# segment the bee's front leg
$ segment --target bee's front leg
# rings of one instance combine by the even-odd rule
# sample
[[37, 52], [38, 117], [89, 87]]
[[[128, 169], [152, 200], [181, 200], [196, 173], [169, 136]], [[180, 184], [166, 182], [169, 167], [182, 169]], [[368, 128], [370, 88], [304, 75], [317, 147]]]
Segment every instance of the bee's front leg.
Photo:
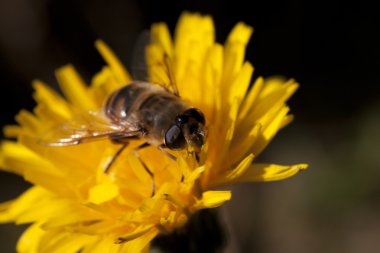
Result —
[[112, 158], [110, 162], [109, 162], [107, 166], [104, 170], [104, 173], [107, 174], [109, 173], [110, 169], [116, 160], [127, 146], [128, 146], [128, 142], [125, 142], [121, 147], [115, 154]]
[[140, 162], [143, 166], [146, 171], [150, 176], [152, 180], [152, 191], [151, 196], [152, 198], [155, 194], [155, 188], [154, 173], [152, 172], [141, 158], [140, 154], [137, 152], [141, 149], [145, 148], [150, 146], [150, 144], [146, 142], [142, 144], [135, 148], [134, 149], [135, 156], [139, 159]]

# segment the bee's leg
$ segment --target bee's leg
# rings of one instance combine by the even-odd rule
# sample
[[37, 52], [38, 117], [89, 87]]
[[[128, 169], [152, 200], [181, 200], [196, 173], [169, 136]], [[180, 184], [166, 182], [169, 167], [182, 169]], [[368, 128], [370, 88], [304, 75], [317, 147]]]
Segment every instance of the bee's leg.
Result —
[[177, 157], [176, 157], [165, 150], [163, 145], [159, 145], [161, 146], [158, 146], [158, 149], [171, 159], [174, 161], [177, 161]]
[[112, 158], [110, 162], [108, 164], [106, 168], [104, 169], [104, 173], [107, 174], [110, 170], [110, 169], [116, 160], [127, 146], [128, 146], [128, 143], [124, 143], [121, 147]]
[[[165, 146], [164, 145], [160, 145], [159, 147], [158, 145], [158, 149], [166, 155], [171, 159], [174, 161], [177, 161], [177, 157], [176, 157], [168, 152], [164, 149]], [[181, 173], [181, 177], [180, 181], [183, 182], [184, 182], [184, 175], [182, 170]]]
[[120, 133], [116, 133], [109, 135], [110, 140], [115, 144], [122, 144], [121, 148], [118, 150], [112, 159], [107, 166], [104, 171], [104, 173], [108, 173], [111, 167], [114, 163], [115, 161], [118, 157], [128, 145], [130, 140], [138, 138], [137, 136], [144, 133], [144, 131], [143, 129], [139, 129], [139, 130], [127, 132]]
[[137, 157], [143, 166], [146, 171], [150, 176], [152, 180], [152, 191], [151, 196], [153, 197], [155, 194], [155, 185], [154, 176], [153, 172], [152, 172], [141, 158], [139, 152], [138, 154], [138, 150], [139, 150], [146, 147], [150, 146], [150, 144], [146, 142], [135, 148], [134, 149], [135, 156]]
[[198, 164], [200, 161], [199, 153], [197, 152], [195, 152], [195, 158]]

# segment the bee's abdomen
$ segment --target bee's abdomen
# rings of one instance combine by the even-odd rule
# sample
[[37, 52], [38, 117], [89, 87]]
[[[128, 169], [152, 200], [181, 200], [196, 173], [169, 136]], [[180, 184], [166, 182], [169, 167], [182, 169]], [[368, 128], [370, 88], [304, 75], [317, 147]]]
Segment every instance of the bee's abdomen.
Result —
[[105, 113], [107, 117], [114, 121], [120, 121], [125, 120], [129, 117], [129, 113], [135, 102], [143, 92], [147, 90], [147, 86], [140, 83], [132, 83], [125, 86], [116, 91], [110, 95], [106, 102], [105, 107]]

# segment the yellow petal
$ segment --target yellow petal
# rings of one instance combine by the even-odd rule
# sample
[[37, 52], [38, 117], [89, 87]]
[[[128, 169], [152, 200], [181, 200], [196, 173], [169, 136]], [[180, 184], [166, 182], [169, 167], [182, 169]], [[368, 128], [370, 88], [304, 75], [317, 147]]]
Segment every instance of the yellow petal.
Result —
[[169, 78], [167, 69], [165, 64], [164, 56], [165, 58], [165, 53], [163, 48], [156, 44], [151, 44], [146, 47], [147, 66], [148, 65], [149, 66], [148, 73], [150, 82], [162, 85], [166, 85], [171, 83]]
[[13, 172], [23, 175], [26, 170], [41, 170], [41, 169], [47, 173], [59, 175], [59, 172], [52, 167], [48, 162], [37, 155], [29, 149], [22, 145], [21, 144], [9, 141], [3, 141], [0, 145], [0, 151], [2, 159], [1, 160], [4, 169], [8, 169]]
[[88, 245], [84, 248], [83, 253], [125, 253], [121, 251], [122, 244], [115, 244], [114, 241], [115, 240], [113, 236], [109, 236], [107, 237], [99, 237], [97, 241], [92, 244]]
[[287, 115], [283, 118], [280, 128], [283, 128], [289, 124], [294, 120], [294, 115]]
[[40, 249], [39, 249], [41, 253], [76, 253], [80, 251], [84, 246], [90, 243], [93, 243], [97, 238], [97, 237], [86, 235], [85, 234], [61, 232], [65, 234], [60, 238], [54, 242], [47, 245], [40, 245]]
[[[243, 117], [239, 117], [237, 131], [243, 133], [249, 131], [257, 124], [260, 124], [264, 130], [269, 125], [282, 109], [285, 105], [286, 100], [294, 93], [298, 86], [293, 80], [291, 80], [285, 83], [276, 79], [275, 86], [272, 80], [270, 83], [272, 87], [270, 92], [264, 92], [267, 88], [268, 85], [267, 80], [263, 86], [263, 87], [258, 95], [251, 105], [251, 108], [245, 109], [247, 114]], [[263, 93], [267, 94], [264, 97]], [[255, 86], [252, 88], [255, 89]]]
[[43, 104], [47, 106], [51, 110], [55, 113], [59, 115], [63, 118], [68, 119], [71, 117], [71, 112], [69, 107], [66, 101], [46, 84], [39, 80], [35, 80], [32, 84], [35, 90], [34, 98], [38, 104]]
[[37, 221], [37, 220], [45, 222], [51, 218], [55, 217], [59, 215], [65, 215], [63, 214], [70, 215], [71, 211], [75, 210], [77, 205], [70, 202], [64, 199], [51, 198], [45, 197], [45, 198], [37, 202], [29, 204], [29, 207], [18, 214], [16, 218], [16, 223], [21, 224]]
[[113, 183], [109, 181], [105, 181], [105, 182], [96, 185], [90, 189], [89, 194], [89, 201], [93, 203], [98, 204], [108, 201], [114, 198], [119, 194], [119, 190], [117, 186]]
[[[260, 101], [255, 107], [251, 114], [248, 116], [256, 120], [261, 122], [261, 118], [265, 117], [265, 115], [271, 114], [271, 111], [275, 111], [282, 106], [297, 89], [299, 85], [293, 81], [295, 80], [289, 80], [288, 82], [284, 83], [275, 90], [264, 97]], [[264, 87], [268, 87], [265, 84]], [[259, 94], [262, 95], [263, 93]]]
[[13, 201], [6, 201], [8, 202], [0, 203], [0, 223], [5, 223], [14, 221], [13, 220], [13, 218], [11, 214], [9, 213], [9, 209], [13, 203]]
[[96, 40], [95, 45], [98, 50], [104, 59], [110, 67], [111, 70], [115, 77], [115, 78], [120, 84], [125, 85], [131, 82], [132, 79], [130, 75], [124, 67], [120, 61], [109, 47], [101, 40]]
[[88, 111], [97, 109], [95, 101], [89, 96], [88, 89], [85, 83], [80, 76], [76, 71], [72, 65], [67, 65], [62, 67], [56, 71], [56, 76], [60, 86], [67, 99], [76, 107], [84, 111]]
[[24, 174], [24, 179], [27, 181], [45, 188], [63, 197], [75, 197], [76, 195], [75, 189], [72, 188], [69, 182], [62, 177], [61, 176], [57, 176], [50, 172], [46, 170], [41, 170], [35, 169], [37, 170], [27, 170]]
[[151, 229], [151, 230], [147, 232], [141, 236], [131, 241], [126, 242], [122, 247], [123, 252], [134, 252], [138, 253], [143, 251], [149, 244], [152, 239], [158, 234], [158, 230], [156, 229]]
[[37, 186], [34, 186], [26, 191], [20, 196], [9, 204], [5, 209], [6, 213], [7, 213], [8, 217], [10, 217], [14, 220], [18, 218], [20, 215], [28, 210], [34, 205], [43, 202], [52, 198], [52, 196], [49, 192], [42, 188]]
[[213, 124], [217, 113], [217, 99], [220, 93], [220, 83], [222, 75], [223, 59], [223, 47], [218, 44], [214, 44], [208, 51], [205, 57], [204, 63], [204, 67], [201, 68], [200, 81], [203, 86], [202, 91], [203, 95], [200, 101], [192, 101], [192, 90], [190, 87], [180, 94], [185, 98], [193, 102], [195, 106], [201, 109], [205, 113], [207, 120], [207, 124]]
[[55, 106], [53, 107], [47, 105], [43, 103], [40, 103], [35, 107], [33, 111], [39, 120], [45, 123], [40, 127], [39, 131], [34, 133], [35, 136], [40, 136], [40, 134], [44, 134], [48, 128], [48, 130], [57, 127], [58, 123], [59, 122], [63, 122], [68, 120], [68, 118], [66, 118], [59, 114], [53, 109], [51, 108], [56, 108]]
[[248, 112], [254, 108], [253, 106], [255, 101], [259, 94], [262, 89], [264, 83], [264, 79], [261, 77], [260, 77], [255, 80], [255, 81], [247, 96], [243, 102], [239, 112], [238, 125], [242, 119], [245, 119], [248, 113]]
[[257, 141], [253, 144], [251, 150], [250, 148], [250, 152], [255, 153], [253, 154], [257, 155], [263, 151], [263, 150], [269, 143], [281, 127], [282, 122], [289, 110], [288, 106], [284, 106], [275, 114], [271, 115], [267, 115], [267, 117], [273, 117], [274, 115], [274, 119], [268, 120], [269, 124], [270, 125], [264, 126], [263, 126], [261, 134], [258, 136]]
[[[265, 86], [264, 86], [262, 91], [260, 94], [260, 98], [263, 98], [277, 91], [283, 87], [283, 86], [287, 81], [285, 77], [279, 76], [274, 76], [265, 79]], [[292, 81], [291, 79], [290, 81]]]
[[250, 83], [251, 77], [253, 73], [253, 67], [249, 62], [245, 62], [241, 69], [240, 70], [236, 75], [236, 76], [233, 81], [230, 85], [231, 85], [229, 97], [229, 102], [233, 101], [233, 99], [237, 98], [240, 102], [243, 98], [245, 95]]
[[199, 166], [201, 167], [197, 167], [194, 171], [191, 172], [189, 176], [185, 178], [185, 182], [189, 182], [193, 183], [194, 181], [200, 177], [205, 170], [205, 166]]
[[150, 226], [144, 226], [136, 228], [133, 232], [129, 233], [129, 234], [118, 237], [115, 243], [124, 243], [133, 240], [142, 236], [151, 230], [152, 230], [153, 225], [148, 225]]
[[229, 153], [230, 159], [229, 159], [231, 164], [234, 164], [241, 160], [247, 153], [249, 153], [250, 149], [255, 143], [258, 138], [259, 135], [262, 128], [260, 124], [256, 125], [250, 130], [248, 134], [246, 132], [245, 134], [236, 130], [236, 134], [233, 139]]
[[152, 43], [157, 43], [162, 46], [162, 47], [166, 53], [169, 57], [172, 57], [173, 51], [173, 45], [169, 30], [166, 24], [161, 22], [162, 23], [156, 23], [151, 26], [151, 37]]
[[[81, 233], [91, 235], [106, 235], [111, 233], [115, 231], [120, 231], [121, 229], [124, 233], [124, 230], [131, 230], [130, 226], [134, 225], [132, 223], [132, 225], [128, 223], [122, 223], [117, 219], [113, 219], [113, 217], [106, 217], [102, 220], [94, 220], [84, 221], [84, 223], [80, 223], [71, 224], [70, 228], [79, 233]], [[100, 206], [98, 206], [101, 212], [106, 212], [105, 208]], [[113, 215], [112, 209], [108, 215], [108, 216]], [[115, 218], [119, 216], [121, 214], [114, 214]], [[116, 241], [116, 236], [115, 239]]]
[[224, 90], [225, 98], [229, 95], [231, 87], [231, 82], [239, 70], [240, 70], [244, 60], [245, 51], [246, 45], [253, 31], [252, 27], [248, 26], [241, 22], [240, 21], [233, 29], [230, 33], [225, 46], [225, 59], [223, 71], [223, 81], [224, 79], [222, 90]]
[[20, 124], [22, 128], [30, 133], [37, 133], [41, 132], [41, 128], [43, 128], [43, 126], [40, 121], [36, 118], [36, 116], [29, 112], [25, 110], [21, 110], [17, 115], [16, 117], [16, 121]]
[[246, 170], [246, 172], [242, 174], [238, 180], [238, 182], [250, 182], [271, 181], [280, 180], [288, 178], [296, 174], [300, 171], [305, 169], [309, 166], [306, 164], [299, 164], [287, 166], [282, 165], [270, 164], [253, 164], [250, 168]]
[[41, 228], [48, 230], [72, 225], [74, 227], [75, 224], [78, 224], [78, 226], [85, 224], [90, 224], [99, 222], [106, 217], [100, 212], [96, 212], [91, 209], [84, 206], [76, 206], [79, 207], [75, 209], [71, 208], [69, 211], [69, 214], [61, 212], [57, 214], [53, 217], [48, 219], [48, 221], [42, 224]]
[[104, 66], [101, 71], [94, 76], [91, 82], [90, 90], [93, 94], [99, 106], [103, 106], [104, 103], [106, 99], [111, 93], [125, 85], [125, 83], [122, 83], [118, 81], [112, 73], [111, 68], [108, 66]]
[[[239, 103], [238, 99], [235, 99], [226, 113], [228, 113], [228, 118], [224, 118], [224, 122], [220, 122], [219, 127], [222, 129], [212, 129], [210, 125], [210, 131], [213, 131], [213, 134], [209, 136], [210, 142], [214, 144], [213, 146], [210, 146], [210, 157], [214, 164], [213, 170], [206, 170], [204, 175], [207, 175], [207, 180], [216, 177], [213, 175], [219, 175], [220, 171], [226, 169], [230, 164], [230, 160], [228, 156], [228, 151], [234, 135], [235, 131], [235, 121], [237, 116]], [[203, 183], [206, 179], [205, 177]]]
[[214, 42], [214, 28], [212, 18], [209, 16], [202, 16], [199, 14], [190, 14], [185, 12], [180, 17], [175, 30], [175, 42], [174, 49], [175, 47], [176, 75], [179, 85], [180, 85], [182, 81], [186, 82], [188, 68], [194, 64], [199, 66], [199, 63], [203, 61], [205, 56], [206, 51]]
[[20, 126], [14, 125], [8, 125], [3, 128], [3, 130], [4, 136], [8, 138], [14, 138], [18, 136], [22, 131], [22, 128]]
[[[66, 175], [72, 178], [72, 180], [79, 180], [83, 181], [83, 178], [87, 176], [93, 175], [97, 164], [104, 149], [104, 142], [102, 141], [65, 147], [50, 147], [45, 145], [41, 145], [35, 137], [22, 135], [19, 140], [23, 145], [34, 152], [45, 163], [51, 164], [55, 171], [59, 170], [60, 175]], [[50, 173], [50, 171], [44, 169], [43, 171]]]
[[214, 208], [219, 206], [223, 204], [231, 199], [231, 192], [229, 191], [207, 191], [202, 193], [202, 198], [199, 202], [196, 207], [199, 209], [206, 208]]
[[230, 33], [227, 40], [227, 43], [237, 43], [241, 44], [245, 46], [248, 42], [253, 32], [253, 28], [252, 27], [247, 25], [242, 22], [240, 22], [236, 24]]
[[25, 230], [20, 238], [19, 238], [16, 249], [17, 249], [17, 252], [22, 253], [39, 253], [38, 248], [41, 238], [45, 233], [45, 231], [44, 230], [40, 228], [40, 223], [34, 223], [34, 224], [30, 226]]
[[220, 174], [219, 178], [215, 179], [210, 182], [211, 183], [209, 187], [212, 188], [218, 187], [222, 187], [235, 183], [237, 179], [241, 177], [241, 175], [245, 173], [248, 168], [250, 168], [251, 165], [254, 158], [254, 154], [250, 154], [242, 160], [236, 168], [227, 171], [221, 175]]
[[26, 180], [35, 184], [40, 185], [50, 190], [54, 191], [63, 195], [68, 196], [72, 194], [67, 186], [71, 182], [64, 180], [62, 172], [59, 170], [45, 159], [32, 152], [31, 150], [20, 144], [7, 141], [4, 141], [0, 146], [0, 161], [4, 169], [8, 169], [15, 173], [23, 175]]

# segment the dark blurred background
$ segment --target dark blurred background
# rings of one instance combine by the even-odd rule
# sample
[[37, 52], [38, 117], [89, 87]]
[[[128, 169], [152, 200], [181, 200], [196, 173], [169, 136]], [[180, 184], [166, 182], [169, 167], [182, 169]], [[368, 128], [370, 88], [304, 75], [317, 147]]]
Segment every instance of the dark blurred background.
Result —
[[[33, 109], [31, 81], [36, 78], [43, 80], [55, 87], [54, 69], [68, 63], [73, 63], [87, 80], [102, 67], [103, 62], [93, 45], [95, 39], [101, 38], [107, 42], [126, 65], [130, 66], [134, 42], [141, 30], [149, 28], [151, 22], [166, 21], [172, 30], [181, 12], [185, 10], [199, 12], [212, 15], [216, 26], [217, 40], [223, 43], [231, 28], [240, 20], [256, 28], [253, 37], [248, 46], [246, 58], [255, 65], [255, 76], [282, 75], [295, 78], [302, 85], [289, 104], [297, 119], [279, 134], [259, 159], [263, 161], [287, 164], [305, 162], [310, 163], [311, 168], [291, 179], [278, 182], [233, 186], [233, 200], [221, 209], [222, 220], [230, 236], [226, 252], [286, 253], [311, 252], [379, 252], [380, 246], [380, 77], [379, 73], [380, 61], [380, 26], [378, 9], [363, 1], [350, 4], [346, 1], [332, 1], [308, 3], [301, 0], [273, 1], [134, 1], [16, 0], [10, 1], [0, 0], [0, 127], [14, 122], [14, 115], [22, 108]], [[16, 197], [28, 186], [21, 178], [0, 171], [1, 202]], [[17, 239], [23, 228], [10, 225], [0, 225], [0, 252], [13, 252]]]

